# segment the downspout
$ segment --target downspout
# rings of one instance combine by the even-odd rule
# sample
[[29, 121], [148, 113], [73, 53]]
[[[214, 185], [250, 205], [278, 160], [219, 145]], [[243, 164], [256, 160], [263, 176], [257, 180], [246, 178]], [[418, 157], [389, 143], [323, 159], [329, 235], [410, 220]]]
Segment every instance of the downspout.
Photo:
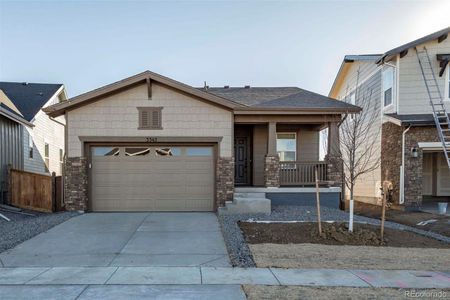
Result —
[[404, 202], [404, 197], [405, 179], [404, 173], [405, 157], [405, 139], [406, 133], [410, 130], [411, 126], [410, 124], [402, 133], [402, 159], [400, 169], [400, 190], [399, 204], [403, 204]]
[[65, 127], [67, 125], [57, 120], [53, 117], [50, 117], [49, 115], [49, 119]]

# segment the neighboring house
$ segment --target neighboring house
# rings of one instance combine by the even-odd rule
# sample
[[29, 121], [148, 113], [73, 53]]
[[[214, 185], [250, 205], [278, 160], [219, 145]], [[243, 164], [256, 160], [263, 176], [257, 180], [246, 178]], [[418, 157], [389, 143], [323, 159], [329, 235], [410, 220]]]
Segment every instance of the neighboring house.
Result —
[[63, 84], [22, 83], [14, 82], [0, 82], [0, 113], [1, 120], [0, 135], [1, 149], [0, 162], [1, 200], [4, 201], [8, 186], [7, 169], [8, 164], [17, 169], [38, 173], [50, 174], [54, 172], [58, 175], [62, 175], [64, 148], [64, 117], [53, 119], [46, 115], [41, 108], [67, 100]]
[[[401, 205], [409, 209], [415, 209], [430, 201], [448, 201], [450, 194], [450, 173], [435, 124], [427, 91], [418, 60], [415, 47], [421, 52], [425, 46], [429, 54], [436, 78], [447, 108], [450, 108], [450, 78], [448, 65], [450, 56], [450, 41], [448, 37], [450, 27], [391, 50], [383, 54], [367, 55], [346, 55], [328, 96], [358, 105], [359, 99], [355, 99], [355, 91], [358, 83], [359, 91], [372, 91], [371, 106], [379, 115], [379, 121], [373, 124], [374, 130], [380, 130], [378, 156], [373, 159], [381, 159], [381, 164], [378, 169], [362, 177], [357, 184], [355, 192], [355, 200], [371, 203], [380, 203], [380, 183], [385, 180], [391, 181], [394, 187], [392, 199], [395, 205]], [[402, 172], [402, 164], [404, 168], [404, 176]]]
[[329, 127], [331, 143], [338, 143], [338, 125], [344, 114], [360, 111], [358, 107], [294, 87], [282, 88], [229, 87], [217, 88], [195, 88], [160, 75], [147, 71], [75, 97], [66, 102], [54, 105], [43, 110], [53, 117], [65, 116], [67, 121], [66, 134], [65, 202], [67, 209], [101, 211], [214, 211], [232, 199], [236, 186], [271, 188], [275, 192], [282, 186], [305, 186], [314, 184], [314, 168], [318, 165], [322, 180], [331, 180], [340, 186], [341, 177], [339, 153], [328, 153], [326, 162], [319, 162], [319, 130]]

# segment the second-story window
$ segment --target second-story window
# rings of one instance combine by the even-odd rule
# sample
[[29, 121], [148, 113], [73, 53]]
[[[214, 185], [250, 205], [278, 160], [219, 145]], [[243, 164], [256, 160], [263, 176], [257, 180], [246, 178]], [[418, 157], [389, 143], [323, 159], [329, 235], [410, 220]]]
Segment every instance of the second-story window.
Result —
[[446, 96], [447, 100], [449, 100], [450, 102], [450, 62], [447, 67], [447, 71], [446, 86]]
[[384, 105], [385, 107], [390, 105], [393, 103], [394, 91], [394, 71], [392, 67], [388, 67], [383, 70], [382, 76], [383, 78], [382, 82], [383, 86], [383, 97]]
[[29, 158], [32, 159], [33, 159], [34, 153], [34, 149], [33, 138], [31, 134], [28, 135], [29, 147]]
[[44, 145], [44, 158], [45, 168], [46, 172], [49, 172], [49, 145], [50, 144], [46, 143]]
[[357, 104], [356, 103], [356, 92], [352, 92], [350, 95], [349, 103], [353, 105]]

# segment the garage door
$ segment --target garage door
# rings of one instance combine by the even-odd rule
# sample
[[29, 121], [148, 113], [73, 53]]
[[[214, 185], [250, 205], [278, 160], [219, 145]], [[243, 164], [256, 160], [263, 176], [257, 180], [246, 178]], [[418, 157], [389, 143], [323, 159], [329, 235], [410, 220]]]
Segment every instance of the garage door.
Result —
[[173, 147], [169, 146], [155, 147], [124, 147], [91, 147], [92, 158], [91, 201], [91, 210], [96, 211], [213, 211], [214, 195], [214, 170], [213, 151], [212, 147]]

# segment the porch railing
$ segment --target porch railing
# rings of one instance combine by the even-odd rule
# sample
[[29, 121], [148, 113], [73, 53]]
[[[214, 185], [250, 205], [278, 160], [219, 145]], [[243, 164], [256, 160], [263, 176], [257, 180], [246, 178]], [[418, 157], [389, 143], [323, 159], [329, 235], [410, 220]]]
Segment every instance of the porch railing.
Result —
[[318, 168], [318, 173], [319, 181], [327, 181], [327, 163], [321, 161], [313, 162], [287, 161], [280, 161], [280, 186], [298, 186], [315, 185], [315, 169]]

